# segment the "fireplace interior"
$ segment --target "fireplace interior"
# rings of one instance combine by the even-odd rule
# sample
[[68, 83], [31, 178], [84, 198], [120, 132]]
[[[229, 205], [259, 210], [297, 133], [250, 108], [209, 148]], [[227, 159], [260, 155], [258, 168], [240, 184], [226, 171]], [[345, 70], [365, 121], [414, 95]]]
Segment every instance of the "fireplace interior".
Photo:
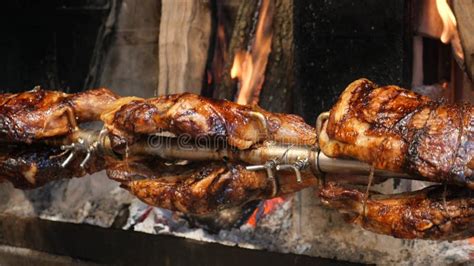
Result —
[[[395, 84], [438, 100], [474, 103], [474, 5], [471, 1], [413, 0], [358, 0], [323, 1], [261, 0], [257, 1], [229, 0], [176, 1], [172, 0], [57, 0], [46, 3], [30, 0], [9, 0], [1, 5], [0, 27], [3, 36], [0, 42], [1, 67], [0, 88], [1, 93], [14, 93], [39, 87], [73, 93], [106, 86], [122, 96], [153, 97], [159, 95], [189, 92], [245, 104], [256, 104], [272, 112], [297, 114], [314, 127], [318, 115], [329, 110], [349, 83], [363, 76], [380, 84]], [[474, 238], [454, 241], [405, 240], [369, 232], [346, 222], [338, 212], [323, 207], [314, 187], [276, 198], [255, 201], [207, 215], [191, 215], [148, 206], [121, 188], [102, 171], [82, 178], [58, 180], [32, 190], [18, 190], [7, 182], [0, 183], [0, 265], [93, 265], [97, 264], [236, 265], [257, 265], [269, 263], [276, 265], [340, 264], [470, 264], [474, 258]], [[397, 179], [390, 179], [372, 187], [380, 193], [395, 193], [419, 189], [426, 186], [426, 182]], [[456, 22], [449, 32], [444, 12], [451, 12]], [[441, 11], [442, 3], [448, 10]]]

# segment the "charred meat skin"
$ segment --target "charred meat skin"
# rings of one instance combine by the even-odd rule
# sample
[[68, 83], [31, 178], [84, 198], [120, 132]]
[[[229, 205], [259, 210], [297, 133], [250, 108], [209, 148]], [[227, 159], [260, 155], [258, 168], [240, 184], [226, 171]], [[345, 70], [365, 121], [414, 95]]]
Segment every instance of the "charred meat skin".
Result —
[[98, 120], [101, 113], [112, 103], [119, 97], [109, 90], [104, 88], [87, 91], [75, 94], [68, 94], [61, 92], [44, 90], [36, 88], [33, 90], [15, 94], [4, 94], [0, 95], [0, 139], [19, 142], [31, 143], [37, 140], [66, 135], [76, 128], [78, 123]]
[[[176, 134], [187, 134], [191, 137], [205, 136], [226, 138], [229, 144], [240, 149], [245, 149], [258, 142], [269, 139], [281, 142], [312, 145], [316, 145], [316, 135], [314, 129], [305, 123], [300, 117], [293, 115], [270, 113], [259, 108], [241, 105], [224, 100], [214, 100], [188, 93], [168, 95], [150, 99], [131, 98], [122, 100], [122, 104], [117, 104], [102, 116], [105, 125], [112, 137], [111, 138], [116, 148], [128, 144], [132, 144], [138, 136], [166, 131]], [[259, 113], [263, 115], [259, 117], [254, 114]], [[266, 122], [268, 127], [263, 126]]]
[[156, 167], [150, 164], [146, 167], [143, 162], [136, 164], [128, 162], [128, 166], [123, 163], [108, 167], [107, 172], [110, 178], [121, 181], [124, 187], [141, 200], [150, 205], [190, 214], [202, 215], [215, 212], [222, 209], [234, 206], [239, 206], [253, 200], [263, 198], [271, 194], [272, 186], [265, 173], [247, 171], [240, 166], [228, 166], [214, 162], [207, 165], [198, 165], [175, 167], [169, 170], [163, 165]]
[[231, 165], [219, 162], [194, 163], [187, 165], [169, 165], [153, 159], [137, 159], [127, 161], [119, 161], [109, 160], [107, 164], [107, 173], [110, 178], [119, 182], [135, 196], [150, 205], [190, 214], [202, 215], [214, 213], [222, 209], [240, 206], [253, 200], [266, 199], [276, 196], [283, 196], [316, 184], [317, 180], [310, 174], [304, 175], [302, 183], [298, 183], [292, 172], [279, 172], [275, 182], [269, 179], [265, 171], [247, 171], [244, 165], [235, 164]]
[[338, 101], [331, 110], [329, 118], [320, 135], [319, 142], [322, 151], [327, 155], [333, 157], [351, 157], [372, 164], [377, 168], [400, 172], [406, 172], [411, 174], [425, 177], [427, 181], [453, 183], [474, 187], [473, 165], [474, 149], [474, 107], [468, 104], [446, 104], [432, 101], [428, 98], [395, 86], [380, 87], [366, 79], [361, 79], [350, 84], [340, 97]]
[[350, 222], [361, 226], [365, 229], [376, 233], [394, 236], [398, 238], [411, 239], [451, 240], [466, 239], [474, 236], [474, 195], [470, 190], [459, 187], [445, 187], [441, 185], [429, 187], [419, 191], [390, 195], [373, 195], [367, 200], [364, 214], [364, 207], [365, 193], [355, 189], [345, 188], [329, 182], [319, 193], [322, 203], [327, 206], [348, 214]]
[[29, 189], [41, 186], [48, 182], [60, 179], [78, 177], [97, 172], [103, 169], [104, 159], [94, 155], [92, 159], [87, 163], [83, 169], [79, 166], [84, 155], [78, 154], [65, 168], [61, 167], [61, 163], [65, 160], [65, 156], [59, 156], [62, 152], [60, 149], [43, 145], [36, 145], [17, 145], [9, 147], [2, 147], [0, 154], [0, 180], [6, 180], [12, 183], [16, 188], [23, 189]]

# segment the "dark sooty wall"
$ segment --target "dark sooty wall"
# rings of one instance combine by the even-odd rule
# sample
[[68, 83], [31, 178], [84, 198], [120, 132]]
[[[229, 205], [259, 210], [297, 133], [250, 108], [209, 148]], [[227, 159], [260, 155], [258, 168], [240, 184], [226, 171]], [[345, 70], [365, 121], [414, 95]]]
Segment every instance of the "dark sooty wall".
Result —
[[363, 77], [368, 78], [379, 84], [397, 84], [407, 87], [411, 82], [411, 14], [410, 1], [394, 0], [336, 0], [330, 1], [298, 0], [295, 4], [295, 31], [296, 75], [295, 111], [304, 117], [307, 122], [314, 122], [318, 114], [329, 109], [340, 93], [353, 80]]
[[108, 12], [109, 0], [54, 0], [48, 1], [26, 0], [2, 1], [0, 9], [0, 91], [8, 91], [12, 92], [32, 89], [36, 84], [49, 89], [61, 89], [71, 91], [81, 90], [88, 73], [92, 54], [98, 32]]
[[[308, 122], [313, 122], [319, 113], [330, 108], [339, 94], [349, 82], [361, 77], [367, 77], [381, 84], [389, 83], [406, 85], [410, 83], [411, 49], [409, 0], [349, 0], [327, 1], [300, 0], [294, 1], [296, 74], [295, 112], [303, 115]], [[62, 89], [72, 91], [81, 90], [88, 73], [92, 54], [98, 32], [108, 12], [110, 0], [57, 0], [47, 1], [25, 0], [15, 0], [3, 2], [0, 11], [0, 91], [17, 91], [30, 89], [36, 85], [51, 89]]]

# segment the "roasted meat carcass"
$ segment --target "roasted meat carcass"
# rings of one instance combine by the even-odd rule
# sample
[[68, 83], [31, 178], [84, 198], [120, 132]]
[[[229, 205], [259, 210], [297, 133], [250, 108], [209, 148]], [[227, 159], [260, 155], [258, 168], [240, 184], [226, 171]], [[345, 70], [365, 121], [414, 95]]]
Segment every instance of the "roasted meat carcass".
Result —
[[322, 128], [319, 140], [321, 150], [330, 157], [350, 157], [372, 164], [375, 168], [407, 173], [424, 177], [427, 181], [454, 183], [474, 188], [474, 106], [467, 104], [447, 104], [433, 101], [426, 97], [395, 86], [380, 87], [366, 79], [362, 79], [354, 82], [348, 86], [330, 112], [329, 118]]
[[69, 164], [62, 164], [69, 154], [51, 143], [61, 137], [69, 137], [73, 131], [79, 130], [78, 125], [83, 122], [98, 121], [101, 113], [119, 98], [119, 97], [107, 89], [97, 89], [74, 94], [68, 94], [56, 91], [48, 91], [37, 88], [33, 90], [15, 94], [0, 94], [0, 180], [9, 180], [16, 188], [34, 188], [42, 185], [50, 181], [65, 178], [79, 177], [99, 171], [104, 168], [104, 159], [96, 153], [91, 154], [88, 162], [81, 166], [81, 162], [86, 155], [79, 151], [70, 160]]
[[0, 139], [18, 142], [31, 143], [36, 140], [67, 135], [73, 130], [77, 128], [78, 123], [99, 120], [100, 114], [119, 98], [108, 89], [97, 89], [74, 94], [68, 94], [56, 91], [49, 91], [36, 88], [33, 90], [15, 94], [4, 94], [0, 95]]
[[448, 240], [465, 239], [474, 236], [474, 193], [464, 188], [453, 186], [446, 187], [442, 185], [432, 186], [419, 191], [390, 195], [375, 194], [371, 191], [371, 196], [366, 200], [365, 193], [353, 188], [346, 188], [333, 183], [329, 183], [320, 190], [319, 195], [323, 204], [341, 211], [349, 215], [349, 221], [373, 232], [389, 235], [399, 238], [412, 239], [416, 238], [421, 239]]
[[[77, 177], [106, 168], [108, 176], [148, 204], [186, 213], [199, 215], [213, 213], [221, 209], [242, 205], [250, 201], [286, 195], [320, 183], [314, 176], [322, 172], [320, 163], [332, 160], [320, 160], [316, 131], [299, 117], [292, 115], [271, 113], [256, 107], [239, 105], [231, 102], [207, 99], [200, 96], [186, 93], [147, 99], [132, 97], [119, 97], [104, 88], [75, 94], [38, 90], [0, 96], [0, 179], [9, 180], [18, 188], [33, 188], [55, 179]], [[435, 182], [460, 184], [472, 186], [472, 142], [473, 110], [470, 105], [450, 105], [442, 104], [394, 86], [380, 88], [367, 80], [359, 80], [349, 86], [332, 110], [328, 120], [322, 128], [319, 141], [323, 153], [333, 157], [350, 157], [373, 164], [377, 168], [414, 174]], [[323, 202], [330, 206], [352, 214], [353, 221], [373, 231], [405, 238], [453, 239], [472, 236], [472, 198], [470, 190], [465, 188], [439, 186], [416, 192], [390, 196], [373, 195], [366, 201], [362, 192], [329, 184], [320, 192]], [[181, 135], [196, 140], [200, 138], [224, 140], [227, 145], [205, 148], [194, 146], [192, 150], [183, 151], [177, 140]], [[165, 132], [166, 139], [173, 139], [169, 147], [151, 147], [149, 135]], [[98, 132], [80, 131], [78, 123], [100, 120], [104, 122], [105, 130]], [[75, 141], [81, 145], [71, 145]]]
[[[130, 151], [135, 150], [133, 145], [144, 136], [162, 132], [169, 132], [177, 136], [187, 136], [191, 138], [222, 139], [239, 150], [245, 150], [256, 144], [267, 140], [294, 145], [316, 145], [316, 134], [314, 128], [306, 124], [299, 116], [271, 113], [257, 107], [239, 105], [228, 101], [208, 99], [194, 94], [184, 93], [148, 99], [129, 98], [121, 100], [121, 105], [116, 104], [101, 116], [112, 143], [112, 148], [120, 153], [124, 154], [123, 150], [128, 147]], [[248, 171], [241, 162], [202, 162], [179, 166], [172, 166], [139, 158], [129, 158], [121, 162], [108, 163], [107, 172], [112, 179], [122, 182], [122, 186], [139, 198], [151, 205], [193, 214], [207, 214], [226, 208], [241, 205], [253, 200], [268, 198], [296, 191], [314, 184], [316, 179], [307, 177], [303, 183], [297, 183], [292, 172], [281, 173], [276, 180], [270, 179], [265, 171]]]
[[185, 134], [193, 138], [202, 137], [221, 137], [226, 139], [229, 144], [239, 149], [245, 149], [264, 140], [273, 140], [279, 142], [316, 145], [316, 135], [314, 129], [308, 125], [298, 116], [285, 114], [271, 113], [256, 107], [246, 106], [223, 100], [214, 100], [188, 93], [184, 93], [148, 99], [129, 98], [121, 101], [122, 105], [116, 104], [101, 116], [111, 137], [115, 150], [134, 143], [140, 136], [158, 133], [164, 131], [179, 135]]
[[109, 177], [122, 183], [122, 187], [127, 189], [138, 198], [150, 205], [190, 214], [196, 214], [200, 215], [212, 213], [225, 208], [240, 206], [253, 200], [264, 199], [290, 194], [310, 186], [315, 185], [316, 181], [313, 176], [304, 176], [303, 182], [297, 183], [292, 173], [281, 172], [275, 180], [269, 179], [265, 172], [246, 170], [244, 165], [238, 164], [229, 164], [222, 162], [210, 162], [192, 163], [188, 165], [171, 165], [155, 159], [137, 159], [139, 160], [116, 161], [108, 161], [107, 172]]
[[60, 166], [65, 157], [60, 155], [64, 152], [58, 148], [48, 146], [41, 144], [34, 144], [28, 145], [24, 144], [16, 145], [8, 145], [4, 144], [0, 150], [0, 181], [7, 180], [11, 182], [16, 188], [26, 189], [38, 187], [50, 181], [67, 178], [80, 177], [102, 170], [104, 166], [104, 161], [101, 157], [94, 155], [84, 167], [79, 166], [82, 160], [80, 156], [76, 156], [66, 167]]

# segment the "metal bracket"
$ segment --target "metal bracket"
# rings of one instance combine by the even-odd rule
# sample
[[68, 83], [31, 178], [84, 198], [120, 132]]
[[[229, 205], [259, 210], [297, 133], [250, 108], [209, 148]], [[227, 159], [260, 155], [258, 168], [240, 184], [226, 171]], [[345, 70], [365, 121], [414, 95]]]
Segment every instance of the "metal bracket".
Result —
[[296, 179], [298, 183], [302, 183], [302, 178], [301, 171], [309, 166], [309, 161], [309, 158], [299, 159], [295, 163], [291, 164], [280, 164], [278, 159], [268, 160], [265, 164], [261, 165], [256, 165], [246, 166], [246, 170], [252, 171], [256, 171], [265, 170], [267, 174], [268, 179], [274, 184], [273, 189], [272, 196], [275, 196], [277, 193], [277, 182], [275, 176], [275, 172], [278, 171], [290, 169], [294, 171], [296, 175]]
[[302, 180], [301, 170], [309, 166], [309, 159], [307, 158], [303, 159], [300, 159], [293, 164], [281, 164], [276, 166], [276, 170], [278, 171], [288, 169], [290, 169], [294, 171], [296, 175], [296, 179], [299, 184], [300, 182], [301, 184]]
[[319, 115], [316, 121], [316, 133], [319, 140], [320, 133], [322, 130], [323, 125], [325, 121], [329, 119], [330, 113], [329, 111], [325, 112], [324, 112]]
[[272, 197], [276, 196], [278, 192], [278, 186], [277, 182], [275, 178], [274, 171], [276, 168], [278, 163], [277, 160], [270, 160], [265, 163], [266, 164], [260, 165], [256, 165], [248, 166], [247, 165], [246, 170], [253, 171], [266, 170], [267, 176], [270, 181], [271, 181], [272, 185]]
[[250, 117], [257, 119], [262, 126], [265, 131], [266, 137], [268, 139], [272, 138], [271, 137], [270, 129], [269, 127], [267, 118], [261, 112], [253, 111], [249, 111], [247, 112]]

